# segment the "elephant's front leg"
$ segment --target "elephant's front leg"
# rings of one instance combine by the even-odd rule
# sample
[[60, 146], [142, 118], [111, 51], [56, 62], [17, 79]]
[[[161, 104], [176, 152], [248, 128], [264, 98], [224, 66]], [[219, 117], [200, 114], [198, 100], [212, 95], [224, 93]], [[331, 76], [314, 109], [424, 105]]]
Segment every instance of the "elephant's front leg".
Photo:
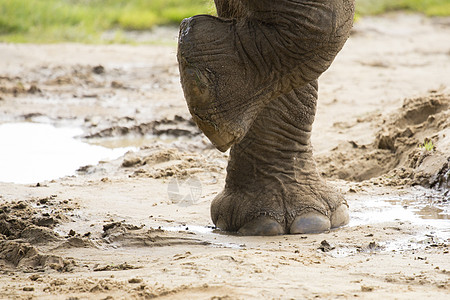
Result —
[[214, 0], [217, 12], [217, 15], [222, 18], [233, 19], [239, 19], [243, 18], [247, 16], [247, 11], [241, 0]]
[[180, 29], [178, 56], [182, 86], [189, 109], [197, 125], [220, 151], [224, 151], [243, 138], [259, 113], [269, 102], [281, 95], [289, 92], [294, 88], [301, 87], [318, 78], [330, 65], [348, 38], [353, 18], [353, 0], [225, 0], [216, 0], [216, 4], [222, 18], [204, 15], [195, 16], [182, 22]]
[[243, 140], [232, 147], [227, 173], [225, 190], [215, 198], [211, 207], [212, 218], [217, 227], [227, 231], [236, 231], [248, 235], [273, 235], [287, 233], [305, 233], [322, 232], [348, 223], [348, 212], [347, 205], [343, 197], [329, 186], [320, 176], [313, 158], [310, 137], [316, 109], [317, 91], [317, 80], [303, 88], [299, 88], [274, 100], [260, 113]]

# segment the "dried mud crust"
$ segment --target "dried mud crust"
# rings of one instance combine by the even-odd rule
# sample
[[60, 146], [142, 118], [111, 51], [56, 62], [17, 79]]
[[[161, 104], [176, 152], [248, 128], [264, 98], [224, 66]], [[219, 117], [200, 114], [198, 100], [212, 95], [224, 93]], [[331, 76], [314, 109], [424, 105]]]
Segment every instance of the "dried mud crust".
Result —
[[[151, 299], [163, 297], [163, 299], [169, 299], [174, 296], [178, 296], [177, 299], [186, 298], [182, 296], [185, 292], [188, 296], [197, 295], [201, 296], [207, 294], [223, 293], [227, 296], [207, 297], [211, 299], [233, 299], [227, 295], [227, 290], [221, 291], [223, 289], [205, 284], [186, 284], [175, 287], [166, 287], [165, 284], [157, 282], [149, 284], [140, 277], [134, 277], [127, 280], [120, 280], [112, 278], [100, 279], [86, 276], [85, 278], [69, 279], [63, 278], [53, 279], [45, 275], [34, 274], [28, 277], [28, 286], [23, 287], [24, 295], [20, 298], [13, 292], [13, 288], [7, 287], [3, 292], [2, 296], [11, 295], [10, 299], [27, 299], [34, 298], [30, 292], [36, 292], [40, 290], [45, 293], [43, 298], [61, 298], [61, 294], [65, 295], [65, 299]], [[122, 270], [131, 270], [126, 268]]]
[[[130, 61], [113, 58], [105, 59], [85, 59], [68, 61], [66, 56], [61, 62], [53, 61], [46, 63], [34, 57], [28, 61], [27, 67], [16, 67], [23, 62], [7, 64], [0, 76], [0, 99], [1, 105], [0, 122], [23, 121], [63, 123], [66, 125], [72, 122], [85, 128], [87, 137], [99, 137], [122, 136], [126, 134], [138, 134], [142, 132], [158, 135], [163, 134], [192, 137], [199, 134], [198, 128], [190, 125], [187, 111], [184, 106], [178, 105], [181, 101], [178, 70], [175, 61], [171, 62], [167, 53], [157, 59], [151, 49], [148, 57], [142, 58], [143, 53]], [[107, 48], [117, 55], [124, 56], [123, 51], [133, 51], [133, 47], [124, 48], [113, 46]], [[83, 49], [87, 46], [73, 45], [67, 47], [72, 50], [78, 47]], [[172, 48], [162, 47], [158, 51], [170, 52]], [[91, 50], [96, 52], [96, 46]]]
[[[117, 125], [99, 129], [97, 124], [88, 123], [91, 132], [83, 137], [87, 139], [98, 138], [104, 138], [128, 136], [141, 136], [152, 135], [154, 136], [169, 135], [173, 137], [186, 137], [191, 138], [201, 134], [194, 122], [190, 119], [186, 119], [181, 116], [175, 115], [173, 119], [164, 118], [159, 120], [156, 120], [145, 123], [135, 124], [134, 119], [129, 117], [111, 122], [119, 125]], [[89, 122], [92, 120], [85, 120]]]
[[380, 130], [375, 134], [372, 144], [360, 145], [353, 141], [340, 144], [328, 154], [316, 157], [322, 175], [329, 177], [353, 181], [360, 181], [369, 180], [386, 185], [419, 185], [448, 191], [450, 184], [450, 94], [430, 94], [424, 97], [405, 99], [402, 107], [392, 114], [383, 118], [381, 116], [375, 117], [373, 123]]

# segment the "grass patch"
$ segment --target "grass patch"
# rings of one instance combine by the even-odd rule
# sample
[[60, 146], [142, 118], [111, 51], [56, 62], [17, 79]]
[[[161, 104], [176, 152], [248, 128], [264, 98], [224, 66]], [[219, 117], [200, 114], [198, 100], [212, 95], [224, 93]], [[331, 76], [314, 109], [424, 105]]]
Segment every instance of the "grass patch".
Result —
[[63, 42], [67, 41], [74, 42], [99, 42], [102, 33], [108, 30], [147, 30], [157, 25], [178, 24], [185, 18], [198, 14], [210, 12], [209, 0], [79, 0], [0, 0], [0, 41], [13, 42]]
[[[122, 42], [126, 41], [120, 33], [127, 30], [148, 30], [157, 25], [179, 24], [183, 18], [198, 14], [215, 12], [212, 0], [0, 0], [0, 42], [31, 42], [35, 43], [62, 42], [74, 42], [95, 43], [102, 42], [101, 36], [105, 31], [112, 30], [119, 32], [118, 37], [109, 42]], [[357, 16], [381, 14], [390, 11], [404, 10], [424, 13], [429, 16], [450, 16], [450, 0], [357, 0]]]
[[430, 139], [425, 139], [423, 143], [421, 144], [419, 144], [419, 148], [425, 149], [425, 150], [430, 152], [434, 150], [435, 149], [435, 145], [433, 143]]
[[356, 0], [356, 13], [357, 17], [368, 15], [376, 15], [388, 12], [397, 11], [403, 11], [418, 12], [423, 13], [428, 16], [450, 16], [450, 0]]

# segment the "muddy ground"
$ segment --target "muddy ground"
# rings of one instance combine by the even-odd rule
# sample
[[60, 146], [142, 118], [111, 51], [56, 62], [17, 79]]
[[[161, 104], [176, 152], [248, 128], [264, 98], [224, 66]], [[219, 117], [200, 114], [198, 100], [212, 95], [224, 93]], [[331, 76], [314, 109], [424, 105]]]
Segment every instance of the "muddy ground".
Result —
[[[209, 204], [224, 184], [227, 155], [214, 150], [191, 121], [180, 87], [174, 46], [141, 46], [119, 45], [97, 46], [72, 44], [40, 45], [0, 44], [0, 122], [44, 122], [60, 126], [82, 127], [82, 141], [112, 147], [133, 145], [137, 148], [114, 160], [80, 167], [75, 176], [27, 184], [0, 183], [0, 298], [97, 299], [159, 298], [163, 299], [342, 298], [448, 299], [450, 278], [449, 164], [450, 154], [450, 18], [429, 19], [416, 15], [393, 14], [381, 17], [365, 18], [356, 24], [350, 39], [330, 69], [321, 77], [318, 113], [313, 131], [313, 144], [317, 161], [323, 176], [343, 193], [349, 202], [352, 220], [346, 227], [319, 235], [292, 235], [272, 237], [245, 237], [217, 232], [209, 217]], [[20, 165], [21, 157], [7, 157], [16, 160]]]

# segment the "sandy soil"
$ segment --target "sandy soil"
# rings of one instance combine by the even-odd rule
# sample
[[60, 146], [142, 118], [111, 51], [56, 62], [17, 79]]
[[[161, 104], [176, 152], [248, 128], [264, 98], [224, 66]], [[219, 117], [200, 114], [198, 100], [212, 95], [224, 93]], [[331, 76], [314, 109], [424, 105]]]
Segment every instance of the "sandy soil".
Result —
[[[136, 145], [143, 146], [117, 159], [79, 168], [78, 175], [26, 185], [0, 182], [0, 298], [97, 299], [159, 298], [164, 299], [335, 298], [448, 299], [450, 279], [449, 163], [450, 159], [450, 19], [427, 19], [417, 15], [394, 15], [362, 19], [355, 27], [352, 36], [330, 69], [321, 77], [319, 107], [313, 133], [313, 143], [319, 167], [326, 178], [344, 193], [349, 202], [352, 220], [349, 226], [325, 234], [266, 237], [245, 237], [217, 232], [209, 218], [209, 202], [223, 188], [227, 155], [213, 149], [191, 121], [180, 88], [174, 46], [133, 46], [123, 45], [95, 46], [71, 44], [45, 45], [0, 44], [0, 123], [28, 121], [83, 127], [83, 140], [104, 145]], [[430, 150], [420, 145], [427, 141], [434, 143]]]

